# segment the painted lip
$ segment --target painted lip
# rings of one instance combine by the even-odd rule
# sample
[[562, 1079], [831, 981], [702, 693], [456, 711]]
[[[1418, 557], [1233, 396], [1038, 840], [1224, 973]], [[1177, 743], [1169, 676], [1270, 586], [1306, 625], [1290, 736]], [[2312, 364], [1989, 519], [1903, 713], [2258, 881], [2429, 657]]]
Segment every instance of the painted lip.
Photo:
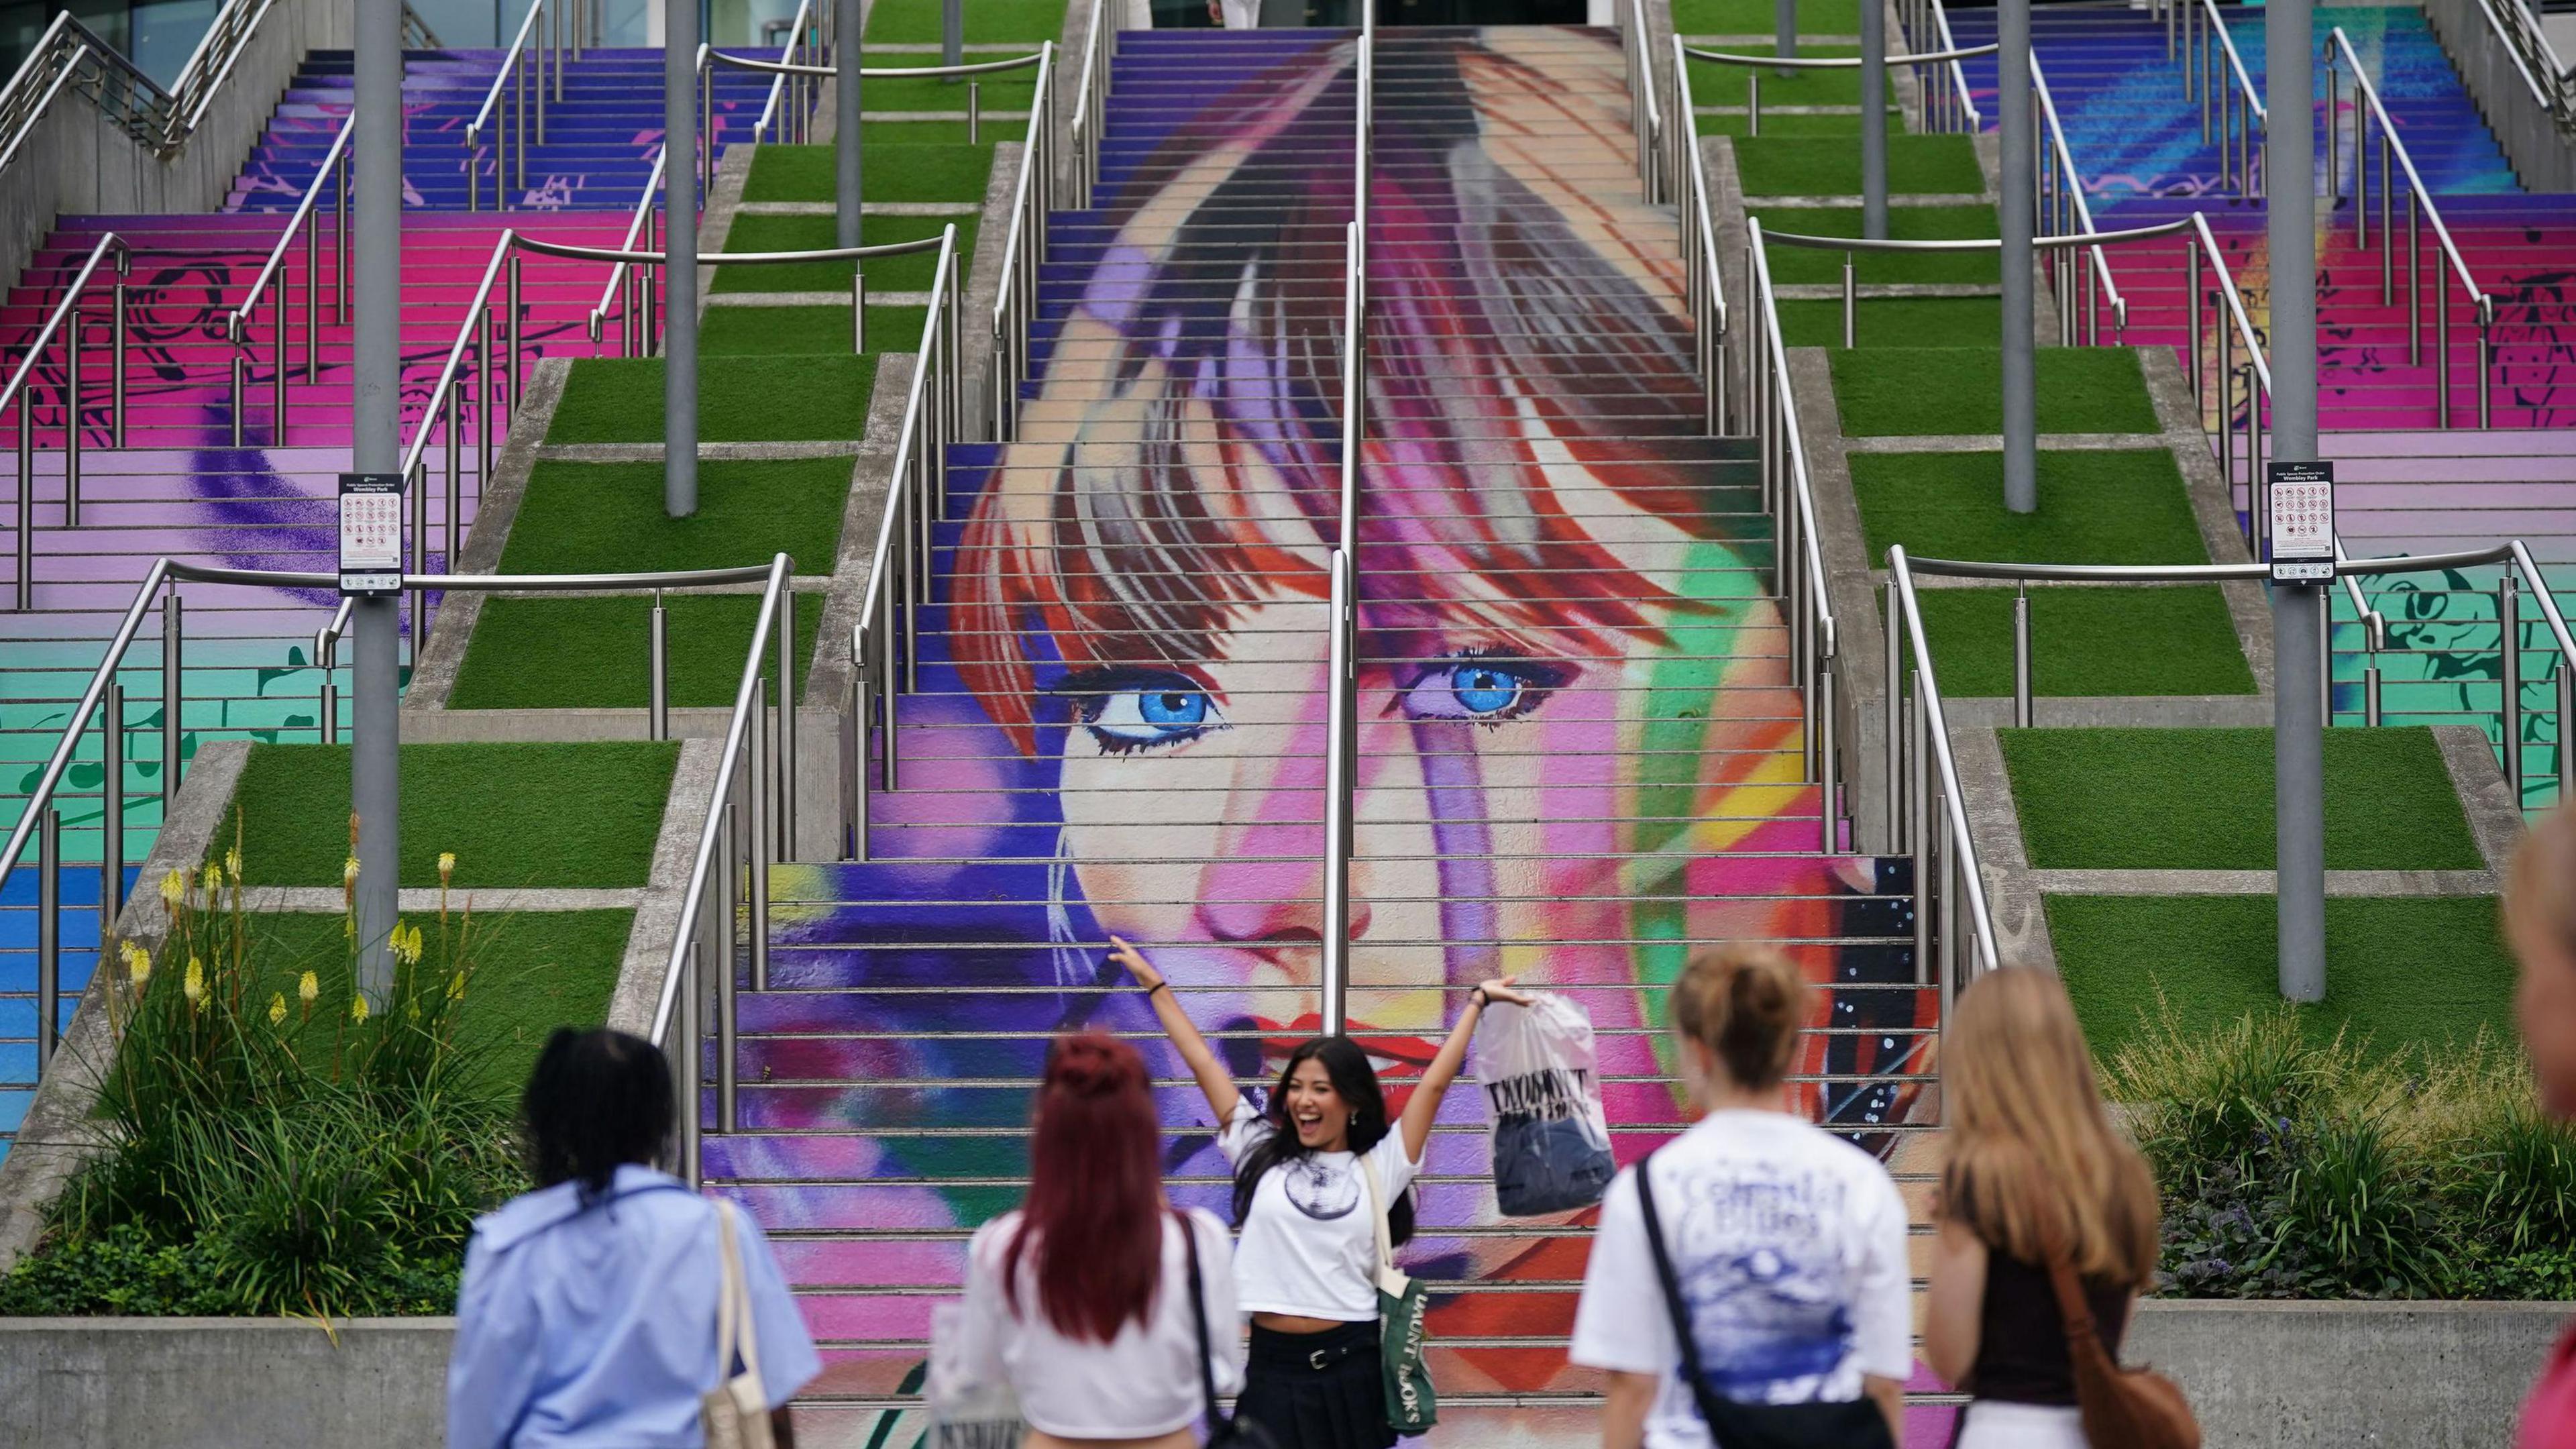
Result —
[[[1436, 1056], [1441, 1043], [1421, 1036], [1390, 1033], [1364, 1023], [1352, 1022], [1347, 1033], [1367, 1053], [1387, 1064], [1381, 1074], [1401, 1077], [1418, 1075]], [[1265, 1055], [1281, 1059], [1305, 1042], [1322, 1033], [1321, 1014], [1309, 1012], [1284, 1025], [1267, 1018], [1256, 1018], [1254, 1024], [1261, 1033]]]

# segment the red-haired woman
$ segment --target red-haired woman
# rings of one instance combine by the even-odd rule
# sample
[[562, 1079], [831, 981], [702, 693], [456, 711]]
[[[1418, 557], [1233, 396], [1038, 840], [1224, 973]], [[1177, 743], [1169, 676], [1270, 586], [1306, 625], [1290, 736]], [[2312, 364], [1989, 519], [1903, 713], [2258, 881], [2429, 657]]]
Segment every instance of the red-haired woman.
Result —
[[[1115, 1445], [1125, 1449], [1187, 1449], [1198, 1442], [1191, 1427], [1204, 1411], [1197, 1312], [1204, 1312], [1218, 1392], [1233, 1392], [1241, 1385], [1241, 1335], [1226, 1228], [1203, 1210], [1180, 1215], [1165, 1202], [1159, 1166], [1159, 1130], [1143, 1061], [1132, 1047], [1100, 1034], [1061, 1038], [1050, 1053], [1031, 1132], [1031, 1184], [1024, 1207], [985, 1224], [971, 1239], [966, 1285], [961, 1368], [976, 1382], [1009, 1384], [1030, 1432], [1022, 1449]], [[1189, 1301], [1194, 1253], [1202, 1299]]]

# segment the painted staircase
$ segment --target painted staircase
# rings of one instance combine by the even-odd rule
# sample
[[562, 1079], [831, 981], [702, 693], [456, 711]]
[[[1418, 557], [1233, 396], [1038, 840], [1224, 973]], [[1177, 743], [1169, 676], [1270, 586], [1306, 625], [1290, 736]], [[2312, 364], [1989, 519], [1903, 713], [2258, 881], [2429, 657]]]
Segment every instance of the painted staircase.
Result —
[[[798, 1411], [802, 1443], [911, 1443], [931, 1303], [958, 1291], [965, 1238], [1024, 1191], [1026, 1105], [1052, 1033], [1087, 1026], [1137, 1039], [1157, 1073], [1176, 1197], [1226, 1212], [1227, 1182], [1201, 1101], [1140, 1003], [1100, 970], [1110, 931], [1140, 942], [1252, 1088], [1318, 1019], [1328, 552], [1338, 524], [1344, 227], [1353, 214], [1353, 37], [1303, 31], [1120, 35], [1097, 206], [1051, 217], [1036, 360], [1015, 443], [954, 448], [917, 690], [899, 701], [899, 789], [870, 789], [869, 862], [782, 866], [773, 878], [770, 979], [740, 1002], [740, 1131], [705, 1138], [707, 1178], [757, 1211], [802, 1298], [828, 1367]], [[1682, 1115], [1658, 1050], [1660, 988], [1698, 941], [1776, 941], [1832, 995], [1797, 1070], [1809, 1108], [1891, 1157], [1918, 1201], [1926, 1189], [1924, 1069], [1938, 993], [1916, 981], [1907, 864], [1830, 852], [1805, 756], [1751, 445], [1703, 436], [1672, 214], [1640, 203], [1619, 49], [1605, 31], [1383, 32], [1368, 217], [1369, 381], [1357, 523], [1360, 631], [1351, 1016], [1400, 1097], [1476, 979], [1507, 971], [1580, 1000], [1596, 1023], [1617, 1150], [1630, 1161], [1677, 1130]], [[1498, 1220], [1471, 1066], [1430, 1145], [1411, 1269], [1432, 1281], [1443, 1445], [1597, 1443], [1596, 1378], [1564, 1360], [1589, 1219]]]

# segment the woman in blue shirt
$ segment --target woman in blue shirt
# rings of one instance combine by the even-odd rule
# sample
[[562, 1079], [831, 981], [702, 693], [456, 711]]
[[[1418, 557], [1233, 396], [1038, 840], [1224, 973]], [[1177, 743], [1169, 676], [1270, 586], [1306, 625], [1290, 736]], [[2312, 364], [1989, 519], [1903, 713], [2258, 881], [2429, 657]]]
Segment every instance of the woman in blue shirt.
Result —
[[[448, 1383], [448, 1449], [557, 1449], [561, 1446], [696, 1449], [703, 1443], [699, 1402], [719, 1381], [716, 1310], [721, 1276], [717, 1215], [713, 1203], [653, 1168], [674, 1128], [674, 1084], [662, 1052], [632, 1035], [565, 1029], [556, 1031], [539, 1057], [522, 1103], [532, 1172], [540, 1187], [479, 1220], [467, 1253]], [[821, 1368], [804, 1322], [758, 1227], [738, 1212], [737, 1241], [749, 1293], [762, 1381], [780, 1449], [794, 1449], [785, 1404]]]

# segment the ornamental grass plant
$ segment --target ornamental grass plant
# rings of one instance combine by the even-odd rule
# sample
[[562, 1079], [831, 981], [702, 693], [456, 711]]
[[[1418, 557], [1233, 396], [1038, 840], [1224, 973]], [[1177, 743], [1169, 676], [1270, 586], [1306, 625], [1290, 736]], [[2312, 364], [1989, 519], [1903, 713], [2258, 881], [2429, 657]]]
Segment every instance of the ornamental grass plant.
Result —
[[[375, 998], [336, 983], [357, 980], [356, 860], [344, 870], [344, 962], [277, 961], [244, 903], [238, 819], [234, 846], [193, 874], [174, 871], [158, 884], [171, 924], [158, 955], [130, 940], [102, 954], [102, 986], [114, 1058], [103, 1066], [93, 1127], [97, 1148], [50, 1205], [44, 1243], [0, 1281], [0, 1313], [285, 1314], [331, 1317], [449, 1312], [473, 1219], [525, 1185], [507, 1093], [476, 1082], [477, 1046], [459, 1039], [456, 1024], [490, 933], [441, 889], [436, 921], [398, 922], [390, 935], [393, 981]], [[453, 856], [440, 859], [442, 882], [453, 874]]]
[[2156, 1173], [2164, 1201], [2159, 1291], [2189, 1297], [2312, 1298], [2576, 1299], [2576, 1131], [2539, 1111], [2521, 1056], [2482, 1036], [2465, 1048], [2381, 1052], [2348, 1030], [2325, 1039], [2305, 1030], [2292, 1008], [2248, 1014], [2217, 1030], [2186, 1030], [2160, 1002], [2161, 1015], [2104, 1062], [2106, 1082]]

